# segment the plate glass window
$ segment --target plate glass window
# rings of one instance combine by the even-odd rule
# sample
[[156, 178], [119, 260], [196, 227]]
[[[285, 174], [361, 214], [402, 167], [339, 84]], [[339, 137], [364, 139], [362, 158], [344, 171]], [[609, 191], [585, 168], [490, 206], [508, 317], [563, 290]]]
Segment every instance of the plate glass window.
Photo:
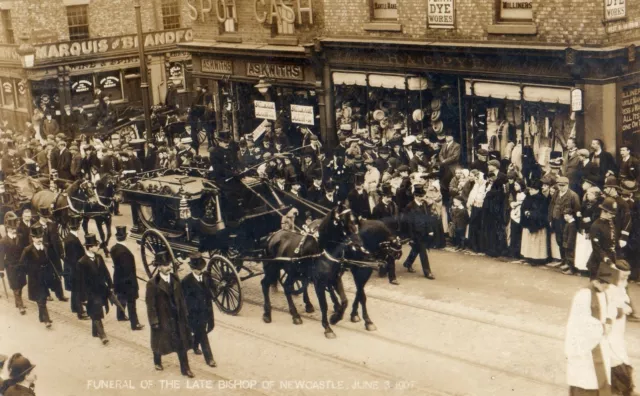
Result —
[[180, 28], [180, 8], [178, 0], [162, 0], [162, 10], [163, 26], [165, 30], [170, 29], [175, 29]]
[[87, 5], [79, 5], [75, 6], [67, 6], [67, 15], [69, 30], [70, 40], [80, 40], [84, 39], [89, 38], [88, 8]]
[[71, 102], [72, 106], [87, 106], [93, 104], [94, 88], [93, 75], [89, 74], [90, 75], [74, 76], [70, 77]]
[[373, 20], [384, 21], [397, 21], [398, 19], [397, 0], [371, 0], [371, 11]]
[[497, 8], [498, 12], [498, 20], [501, 22], [512, 22], [516, 23], [521, 22], [531, 22], [533, 19], [533, 15], [532, 0], [498, 0], [498, 4]]
[[11, 10], [2, 10], [1, 15], [2, 23], [4, 28], [6, 43], [10, 44], [14, 44], [15, 40], [11, 17]]
[[100, 73], [96, 75], [96, 86], [100, 88], [106, 96], [108, 96], [113, 101], [121, 100], [123, 98], [121, 78], [120, 71], [114, 71], [110, 72]]

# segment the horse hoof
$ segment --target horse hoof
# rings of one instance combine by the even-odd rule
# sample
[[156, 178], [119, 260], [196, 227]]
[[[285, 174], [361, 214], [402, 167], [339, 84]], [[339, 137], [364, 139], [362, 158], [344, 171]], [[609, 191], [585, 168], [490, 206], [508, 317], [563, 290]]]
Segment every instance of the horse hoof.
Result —
[[361, 321], [361, 317], [360, 319], [359, 315], [352, 315], [351, 318], [351, 322], [356, 323], [357, 323]]
[[263, 321], [268, 324], [272, 322], [271, 317], [270, 315], [265, 315], [267, 314], [263, 315]]
[[365, 326], [366, 330], [369, 331], [376, 331], [377, 329], [377, 327], [372, 323], [367, 323]]
[[332, 325], [336, 325], [341, 319], [338, 315], [335, 314], [331, 316], [330, 320], [330, 324]]
[[325, 337], [328, 339], [334, 339], [336, 338], [336, 334], [331, 330], [327, 330], [329, 331], [325, 331]]
[[293, 324], [296, 325], [301, 325], [303, 322], [301, 318], [299, 317], [294, 317], [293, 320]]
[[309, 313], [314, 313], [315, 311], [315, 309], [312, 304], [311, 306], [310, 304], [305, 306], [305, 312], [311, 314]]

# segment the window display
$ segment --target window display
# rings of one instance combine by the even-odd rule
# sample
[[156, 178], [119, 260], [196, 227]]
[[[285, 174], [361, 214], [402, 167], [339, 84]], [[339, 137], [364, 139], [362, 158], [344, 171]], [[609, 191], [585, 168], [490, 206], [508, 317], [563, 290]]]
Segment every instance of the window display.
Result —
[[93, 77], [92, 75], [85, 75], [81, 76], [74, 76], [70, 77], [71, 101], [73, 107], [80, 106], [84, 106], [91, 105], [93, 101], [94, 92]]
[[121, 74], [119, 70], [117, 71], [108, 72], [100, 73], [96, 74], [96, 86], [100, 88], [106, 96], [109, 96], [112, 101], [122, 100], [123, 96], [121, 78]]

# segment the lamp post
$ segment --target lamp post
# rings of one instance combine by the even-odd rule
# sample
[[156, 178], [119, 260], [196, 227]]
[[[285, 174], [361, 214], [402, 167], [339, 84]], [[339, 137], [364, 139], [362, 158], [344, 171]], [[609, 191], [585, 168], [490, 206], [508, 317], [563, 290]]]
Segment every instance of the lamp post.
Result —
[[[22, 42], [16, 51], [19, 57], [22, 64], [23, 69], [27, 70], [33, 68], [35, 63], [35, 57], [36, 51], [29, 41], [29, 36], [24, 35], [19, 38]], [[29, 77], [25, 72], [26, 77], [25, 79], [26, 83], [27, 97], [27, 101], [28, 119], [30, 120], [33, 115], [33, 102], [31, 84]]]
[[140, 0], [135, 0], [134, 5], [135, 10], [138, 40], [139, 57], [141, 81], [140, 89], [141, 89], [145, 122], [146, 138], [147, 142], [152, 142], [151, 122], [150, 103], [149, 92], [148, 73], [146, 59], [144, 51], [144, 41], [142, 28]]

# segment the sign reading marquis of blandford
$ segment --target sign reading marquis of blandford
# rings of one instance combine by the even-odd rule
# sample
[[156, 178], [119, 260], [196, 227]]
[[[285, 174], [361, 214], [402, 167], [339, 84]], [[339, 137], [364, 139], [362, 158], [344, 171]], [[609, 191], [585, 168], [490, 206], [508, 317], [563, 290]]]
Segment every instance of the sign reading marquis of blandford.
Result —
[[428, 0], [427, 19], [429, 29], [430, 28], [454, 28], [455, 22], [455, 0]]
[[626, 18], [626, 0], [604, 0], [605, 16], [605, 21], [611, 21]]
[[229, 60], [222, 60], [207, 58], [201, 58], [201, 71], [206, 73], [227, 74], [233, 74], [233, 62]]
[[254, 77], [259, 77], [264, 76], [268, 78], [288, 80], [304, 80], [303, 68], [301, 65], [281, 64], [247, 62], [247, 76]]
[[[133, 35], [99, 38], [87, 40], [66, 42], [35, 46], [36, 50], [36, 60], [43, 60], [88, 55], [93, 55], [126, 50], [130, 50], [138, 48], [138, 40], [137, 35]], [[175, 44], [183, 42], [188, 42], [193, 40], [193, 33], [191, 29], [177, 29], [157, 32], [151, 32], [144, 35], [144, 48], [150, 48]]]

